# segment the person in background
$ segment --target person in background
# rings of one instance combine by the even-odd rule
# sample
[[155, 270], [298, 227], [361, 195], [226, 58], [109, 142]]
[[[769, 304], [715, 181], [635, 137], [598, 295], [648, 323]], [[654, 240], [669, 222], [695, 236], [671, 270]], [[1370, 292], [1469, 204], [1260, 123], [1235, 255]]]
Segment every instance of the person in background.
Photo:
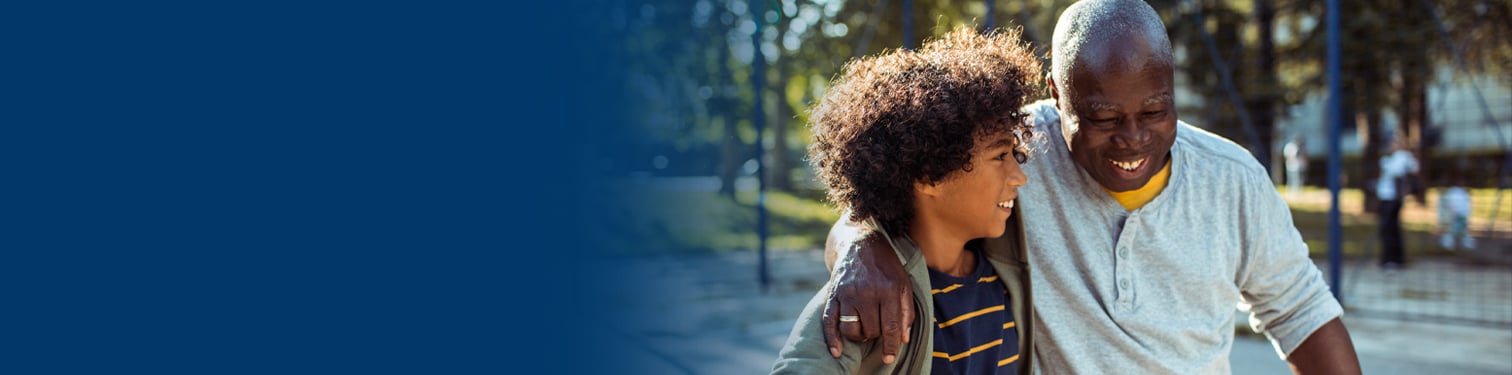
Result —
[[1440, 239], [1440, 244], [1443, 249], [1453, 251], [1459, 248], [1471, 249], [1475, 248], [1475, 239], [1469, 235], [1468, 222], [1471, 210], [1471, 199], [1468, 190], [1464, 187], [1465, 179], [1463, 175], [1455, 174], [1450, 178], [1451, 184], [1439, 195], [1438, 210], [1439, 227], [1442, 232]]
[[1284, 145], [1283, 150], [1287, 175], [1286, 180], [1289, 194], [1296, 194], [1300, 192], [1303, 185], [1308, 159], [1302, 137], [1298, 135]]
[[1394, 271], [1403, 266], [1405, 262], [1400, 220], [1402, 209], [1410, 192], [1404, 182], [1419, 171], [1418, 161], [1409, 150], [1405, 137], [1398, 135], [1392, 143], [1392, 151], [1380, 160], [1380, 176], [1376, 184], [1376, 191], [1379, 202], [1378, 236], [1382, 249], [1380, 264], [1383, 270]]

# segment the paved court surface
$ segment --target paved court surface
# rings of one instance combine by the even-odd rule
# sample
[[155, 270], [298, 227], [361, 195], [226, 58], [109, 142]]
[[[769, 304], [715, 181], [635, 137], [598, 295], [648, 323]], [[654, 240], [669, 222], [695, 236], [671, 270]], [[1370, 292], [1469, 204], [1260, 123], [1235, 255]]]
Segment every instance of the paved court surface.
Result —
[[[596, 259], [586, 268], [587, 297], [605, 305], [605, 315], [596, 320], [604, 323], [606, 347], [625, 348], [604, 359], [616, 372], [632, 374], [759, 374], [768, 372], [800, 309], [827, 278], [819, 250], [772, 252], [770, 258], [771, 284], [764, 293], [758, 284], [757, 257], [753, 252], [704, 253]], [[1495, 328], [1484, 325], [1434, 323], [1378, 314], [1350, 314], [1345, 318], [1366, 374], [1512, 374], [1512, 328]], [[1426, 310], [1471, 311], [1455, 303], [1466, 304], [1473, 296], [1456, 290], [1499, 288], [1504, 294], [1512, 288], [1497, 277], [1471, 277], [1469, 282], [1484, 282], [1490, 285], [1468, 285], [1444, 271], [1441, 267], [1457, 267], [1452, 263], [1415, 262], [1413, 266], [1389, 275], [1361, 275], [1352, 281], [1353, 294], [1345, 299], [1362, 307], [1390, 302], [1393, 296], [1408, 300]], [[1276, 355], [1268, 341], [1253, 335], [1238, 335], [1231, 356], [1234, 374], [1286, 374], [1290, 370]]]

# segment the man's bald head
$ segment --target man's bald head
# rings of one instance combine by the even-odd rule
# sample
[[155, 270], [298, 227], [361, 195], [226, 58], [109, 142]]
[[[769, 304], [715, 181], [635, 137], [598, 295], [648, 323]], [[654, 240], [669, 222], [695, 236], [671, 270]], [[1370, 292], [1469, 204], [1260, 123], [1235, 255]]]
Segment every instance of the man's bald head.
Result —
[[1072, 69], [1091, 67], [1100, 70], [1111, 68], [1136, 69], [1150, 63], [1162, 63], [1173, 68], [1172, 48], [1163, 22], [1151, 6], [1140, 0], [1084, 0], [1073, 4], [1063, 12], [1056, 25], [1053, 36], [1052, 53], [1052, 77], [1059, 87], [1069, 87]]
[[1065, 11], [1057, 22], [1052, 45], [1052, 75], [1048, 84], [1060, 115], [1061, 133], [1073, 160], [1106, 190], [1124, 192], [1142, 188], [1170, 161], [1170, 151], [1176, 139], [1177, 125], [1174, 96], [1174, 69], [1171, 45], [1162, 21], [1150, 5], [1137, 0], [1085, 0], [1074, 4]]

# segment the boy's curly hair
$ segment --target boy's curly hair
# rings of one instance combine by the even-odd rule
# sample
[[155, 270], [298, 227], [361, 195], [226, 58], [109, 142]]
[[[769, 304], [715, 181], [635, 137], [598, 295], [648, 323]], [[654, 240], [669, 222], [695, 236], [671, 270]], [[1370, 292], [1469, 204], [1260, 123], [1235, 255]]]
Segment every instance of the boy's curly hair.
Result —
[[820, 181], [827, 187], [829, 199], [842, 208], [850, 208], [853, 221], [874, 219], [889, 231], [907, 231], [914, 215], [914, 183], [939, 183], [957, 171], [970, 171], [970, 160], [975, 138], [1010, 132], [1019, 137], [1016, 150], [1027, 155], [1032, 129], [1028, 116], [1022, 109], [1038, 91], [1040, 64], [1017, 30], [981, 34], [966, 26], [935, 39], [927, 42], [917, 51], [899, 50], [855, 60], [846, 65], [842, 74], [810, 113], [812, 140], [807, 153]]

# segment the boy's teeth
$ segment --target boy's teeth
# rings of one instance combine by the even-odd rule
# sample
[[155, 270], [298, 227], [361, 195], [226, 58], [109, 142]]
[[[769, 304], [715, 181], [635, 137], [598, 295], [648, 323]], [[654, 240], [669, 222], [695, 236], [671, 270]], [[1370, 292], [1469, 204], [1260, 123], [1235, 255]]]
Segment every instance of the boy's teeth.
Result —
[[1010, 209], [1014, 207], [1014, 201], [1009, 201], [996, 203], [998, 207], [1006, 208]]

